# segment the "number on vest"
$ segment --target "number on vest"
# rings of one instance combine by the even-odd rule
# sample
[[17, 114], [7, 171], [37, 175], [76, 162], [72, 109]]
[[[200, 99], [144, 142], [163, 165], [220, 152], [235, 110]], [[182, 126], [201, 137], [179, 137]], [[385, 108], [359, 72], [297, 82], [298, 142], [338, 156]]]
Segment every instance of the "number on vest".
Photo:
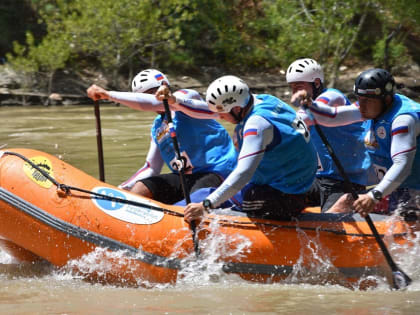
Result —
[[298, 117], [296, 117], [292, 124], [292, 126], [296, 131], [302, 135], [307, 143], [309, 143], [310, 139], [310, 134], [306, 125], [302, 119]]

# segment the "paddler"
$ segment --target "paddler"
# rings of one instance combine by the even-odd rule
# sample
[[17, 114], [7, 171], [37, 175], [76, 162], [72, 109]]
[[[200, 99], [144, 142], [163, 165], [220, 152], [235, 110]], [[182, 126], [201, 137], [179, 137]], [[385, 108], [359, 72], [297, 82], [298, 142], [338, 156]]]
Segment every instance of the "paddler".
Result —
[[[151, 141], [145, 164], [129, 179], [120, 185], [120, 187], [167, 204], [174, 204], [184, 198], [180, 177], [177, 171], [179, 163], [176, 158], [163, 103], [155, 98], [155, 94], [159, 87], [164, 85], [169, 87], [170, 83], [165, 74], [155, 69], [147, 69], [137, 74], [132, 81], [132, 92], [126, 92], [108, 91], [93, 84], [87, 91], [89, 97], [95, 100], [104, 99], [119, 103], [137, 110], [158, 112], [151, 129]], [[198, 115], [202, 118], [211, 118], [209, 111], [199, 109], [189, 110], [187, 106], [177, 103], [172, 103], [171, 110], [172, 118], [176, 132], [184, 165], [180, 166], [184, 168], [187, 190], [191, 192], [207, 187], [218, 187], [233, 169], [236, 163], [237, 154], [231, 139], [225, 128], [213, 119], [196, 119], [191, 116]], [[197, 91], [188, 89], [175, 91], [174, 95], [190, 99], [203, 100]], [[161, 174], [162, 167], [165, 163], [172, 172], [165, 174]]]
[[[205, 198], [203, 202], [191, 203], [185, 207], [185, 220], [189, 222], [200, 219], [210, 210], [217, 207], [241, 190], [243, 199], [242, 210], [254, 215], [279, 219], [290, 219], [297, 216], [303, 209], [309, 205], [308, 195], [314, 182], [317, 165], [317, 159], [315, 150], [310, 140], [310, 134], [305, 124], [291, 107], [276, 97], [265, 94], [257, 95], [251, 93], [247, 84], [241, 79], [235, 76], [230, 75], [217, 78], [207, 89], [206, 100], [208, 107], [221, 119], [237, 125], [235, 131], [235, 138], [239, 151], [237, 165], [233, 171], [217, 189]], [[173, 96], [158, 93], [158, 97], [168, 99], [170, 103], [176, 100]], [[191, 106], [204, 103], [196, 100], [179, 100], [183, 102], [189, 102]]]
[[353, 200], [349, 194], [340, 198], [329, 212], [338, 212], [354, 210], [364, 215], [374, 211], [377, 204], [386, 198], [384, 212], [391, 213], [397, 210], [402, 214], [418, 216], [420, 209], [420, 150], [418, 150], [420, 143], [420, 104], [403, 95], [395, 93], [397, 85], [392, 75], [384, 69], [374, 68], [363, 72], [355, 79], [354, 92], [357, 97], [357, 102], [349, 106], [330, 107], [318, 102], [308, 102], [309, 107], [319, 124], [330, 126], [340, 126], [364, 120], [367, 124], [364, 142], [372, 160], [372, 164], [377, 176], [377, 185], [367, 193], [359, 195], [358, 200]]
[[[358, 193], [365, 192], [367, 186], [375, 183], [374, 171], [370, 171], [371, 165], [370, 157], [364, 145], [363, 136], [365, 131], [364, 122], [356, 122], [345, 126], [335, 127], [321, 127], [323, 132], [331, 145], [350, 180], [352, 188]], [[309, 58], [302, 58], [293, 62], [288, 68], [286, 74], [286, 79], [292, 91], [291, 102], [299, 101], [304, 94], [316, 103], [324, 104], [331, 107], [346, 106], [352, 104], [340, 90], [324, 87], [324, 74], [321, 65], [313, 59]], [[300, 109], [297, 113], [305, 122], [310, 129], [311, 139], [316, 149], [318, 157], [318, 166], [317, 175], [319, 186], [319, 191], [318, 196], [314, 195], [311, 199], [319, 198], [319, 203], [322, 212], [327, 211], [344, 194], [349, 191], [350, 187], [346, 187], [346, 183], [340, 174], [317, 131], [313, 126], [313, 122], [304, 110]]]

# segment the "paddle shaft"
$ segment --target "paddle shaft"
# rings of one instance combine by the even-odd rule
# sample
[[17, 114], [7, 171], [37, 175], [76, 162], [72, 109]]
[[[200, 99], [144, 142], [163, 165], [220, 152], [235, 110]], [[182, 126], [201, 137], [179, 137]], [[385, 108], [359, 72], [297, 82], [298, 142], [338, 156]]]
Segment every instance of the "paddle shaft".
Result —
[[[375, 238], [385, 258], [393, 273], [393, 284], [395, 289], [399, 289], [408, 285], [412, 282], [411, 278], [402, 271], [396, 264], [392, 258], [385, 244], [379, 234], [368, 213], [365, 217], [365, 219]], [[332, 148], [329, 142], [315, 118], [307, 107], [305, 107], [306, 112], [310, 118], [314, 123], [315, 128], [322, 141], [326, 147], [328, 152], [333, 160], [338, 169], [340, 174], [344, 180], [344, 186], [346, 191], [350, 192], [354, 199], [358, 199], [358, 195], [355, 190], [350, 181], [350, 180], [343, 167]]]
[[[185, 165], [185, 158], [182, 157], [180, 152], [179, 145], [176, 135], [176, 132], [173, 123], [171, 113], [167, 99], [164, 99], [163, 102], [164, 105], [166, 118], [168, 122], [169, 130], [170, 134], [173, 144], [176, 157], [179, 163], [182, 163], [182, 166], [178, 168], [181, 184], [184, 196], [187, 204], [191, 203], [189, 191], [186, 182], [184, 169]], [[195, 221], [190, 221], [190, 228], [192, 232], [192, 237], [194, 245], [194, 250], [198, 258], [199, 252], [198, 241], [196, 238], [196, 226]]]
[[96, 121], [96, 132], [97, 146], [98, 156], [99, 172], [99, 176], [100, 180], [104, 182], [105, 180], [104, 166], [103, 151], [102, 137], [101, 126], [100, 112], [99, 105], [99, 101], [95, 99], [94, 104], [94, 110]]

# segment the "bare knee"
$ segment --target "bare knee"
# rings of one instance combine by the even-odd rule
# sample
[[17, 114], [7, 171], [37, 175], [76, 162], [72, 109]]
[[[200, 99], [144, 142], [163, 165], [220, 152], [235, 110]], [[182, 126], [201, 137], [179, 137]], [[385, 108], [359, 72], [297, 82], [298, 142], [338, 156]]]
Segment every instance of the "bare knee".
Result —
[[140, 181], [138, 181], [131, 189], [130, 191], [134, 193], [145, 197], [152, 198], [153, 198], [153, 194], [152, 193], [147, 186], [146, 186]]

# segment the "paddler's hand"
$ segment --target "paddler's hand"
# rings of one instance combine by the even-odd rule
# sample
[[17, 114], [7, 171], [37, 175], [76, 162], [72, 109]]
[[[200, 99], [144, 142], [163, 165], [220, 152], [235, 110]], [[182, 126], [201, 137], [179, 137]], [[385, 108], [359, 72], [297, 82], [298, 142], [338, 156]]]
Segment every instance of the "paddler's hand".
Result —
[[108, 91], [101, 87], [94, 84], [87, 89], [87, 93], [88, 97], [94, 100], [94, 101], [104, 99], [109, 99], [109, 95]]
[[308, 95], [307, 91], [303, 90], [299, 90], [291, 96], [291, 104], [295, 106], [295, 107], [299, 107], [303, 106], [310, 107], [312, 104], [312, 100], [310, 96]]
[[366, 216], [375, 209], [375, 204], [376, 206], [375, 200], [368, 194], [362, 194], [360, 195], [359, 195], [357, 200], [354, 201], [353, 206], [357, 213], [358, 212], [361, 216], [365, 217]]
[[190, 203], [185, 207], [184, 214], [184, 220], [189, 223], [196, 220], [202, 220], [203, 217], [206, 212], [204, 207], [202, 203]]
[[167, 99], [169, 105], [172, 105], [176, 103], [176, 99], [172, 94], [171, 90], [170, 89], [166, 84], [162, 84], [159, 88], [155, 94], [156, 99], [162, 101], [165, 99]]

